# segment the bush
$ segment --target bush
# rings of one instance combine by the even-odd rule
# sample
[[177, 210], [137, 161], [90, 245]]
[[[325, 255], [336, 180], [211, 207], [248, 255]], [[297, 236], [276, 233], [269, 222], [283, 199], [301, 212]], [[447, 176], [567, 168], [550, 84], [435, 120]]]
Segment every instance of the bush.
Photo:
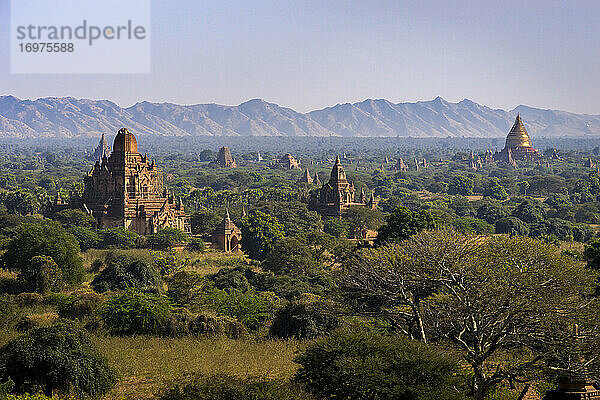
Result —
[[33, 257], [38, 256], [50, 256], [61, 269], [63, 281], [68, 284], [77, 284], [82, 283], [85, 275], [82, 260], [79, 254], [80, 250], [76, 239], [70, 234], [66, 232], [60, 224], [54, 221], [45, 221], [35, 224], [28, 223], [19, 225], [15, 231], [15, 235], [8, 245], [7, 250], [2, 257], [2, 261], [7, 268], [19, 271], [27, 270]]
[[94, 290], [101, 292], [119, 290], [124, 290], [130, 288], [136, 288], [144, 290], [159, 291], [162, 289], [162, 279], [158, 270], [153, 264], [150, 256], [146, 257], [125, 253], [118, 252], [107, 255], [107, 267], [96, 276], [91, 284]]
[[45, 294], [51, 291], [56, 292], [60, 291], [64, 285], [62, 278], [62, 271], [50, 256], [36, 256], [31, 259], [29, 267], [22, 270], [18, 277], [23, 283], [25, 288], [29, 291]]
[[0, 296], [0, 330], [8, 330], [14, 326], [19, 320], [23, 314], [14, 296], [4, 294]]
[[399, 336], [387, 336], [367, 331], [337, 331], [327, 337], [309, 345], [305, 352], [294, 360], [301, 365], [295, 376], [295, 381], [304, 384], [307, 389], [319, 397], [349, 399], [378, 399], [385, 400], [400, 399], [404, 400], [459, 399], [465, 397], [456, 391], [458, 367], [456, 363], [440, 353], [424, 345]]
[[228, 316], [219, 316], [205, 312], [196, 316], [190, 323], [189, 328], [189, 332], [196, 335], [217, 336], [225, 336], [232, 339], [239, 339], [247, 336], [246, 328], [236, 319]]
[[35, 329], [9, 342], [0, 349], [0, 370], [2, 382], [11, 379], [15, 384], [16, 393], [35, 392], [41, 389], [47, 396], [52, 396], [56, 392], [72, 392], [82, 397], [87, 396], [98, 397], [108, 392], [116, 382], [116, 374], [92, 343], [87, 334], [71, 325], [65, 324], [61, 324], [50, 327]]
[[193, 306], [200, 306], [204, 304], [207, 296], [214, 290], [214, 285], [209, 279], [195, 272], [181, 271], [173, 275], [165, 278], [168, 287], [167, 294], [174, 302], [180, 305]]
[[257, 378], [251, 377], [243, 378], [221, 375], [207, 377], [202, 375], [198, 375], [193, 377], [184, 383], [176, 383], [166, 389], [159, 399], [162, 400], [241, 400], [308, 400], [311, 398], [300, 389], [286, 382], [270, 380], [266, 378]]
[[257, 274], [248, 267], [237, 267], [235, 268], [222, 268], [215, 274], [207, 276], [210, 280], [214, 282], [215, 287], [222, 290], [236, 290], [244, 292], [251, 289], [250, 281]]
[[85, 227], [74, 226], [69, 228], [68, 227], [68, 232], [72, 234], [76, 239], [79, 244], [81, 251], [85, 251], [91, 248], [98, 248], [100, 244], [100, 236], [93, 230], [89, 228]]
[[235, 290], [227, 291], [219, 290], [215, 290], [209, 300], [211, 306], [216, 312], [233, 317], [237, 318], [248, 330], [255, 331], [266, 324], [273, 316], [279, 304], [279, 300], [273, 293], [267, 292], [259, 292], [251, 291], [243, 292]]
[[270, 251], [261, 265], [263, 269], [274, 272], [276, 274], [301, 275], [308, 273], [314, 273], [321, 269], [321, 262], [318, 251], [306, 245], [299, 240], [294, 238], [283, 238], [276, 240], [271, 251]]
[[495, 226], [495, 233], [500, 234], [506, 234], [523, 236], [527, 236], [529, 233], [529, 229], [528, 225], [518, 218], [514, 217], [508, 217], [497, 220]]
[[206, 249], [206, 243], [200, 238], [191, 238], [186, 247], [187, 250], [194, 252], [204, 252]]
[[176, 245], [186, 243], [188, 239], [187, 235], [182, 231], [175, 228], [166, 227], [151, 235], [147, 236], [147, 243], [154, 248], [163, 250], [170, 249]]
[[281, 338], [312, 339], [327, 334], [334, 330], [339, 326], [339, 322], [335, 315], [335, 311], [329, 303], [321, 302], [291, 302], [277, 312], [270, 329], [270, 335]]
[[101, 240], [100, 243], [100, 247], [105, 248], [111, 248], [126, 249], [135, 248], [137, 240], [139, 236], [137, 233], [128, 230], [120, 227], [116, 228], [102, 230], [98, 231]]
[[96, 224], [95, 218], [81, 210], [75, 209], [67, 209], [58, 212], [54, 215], [54, 219], [62, 224], [66, 227], [73, 227], [73, 226], [89, 228], [94, 228]]
[[171, 304], [165, 296], [148, 293], [143, 293], [131, 289], [126, 292], [114, 296], [108, 299], [105, 304], [101, 307], [100, 313], [105, 324], [110, 331], [115, 334], [125, 335], [132, 334], [161, 334], [163, 331], [168, 318], [170, 318], [173, 310]]
[[339, 218], [329, 217], [324, 220], [323, 224], [323, 230], [324, 232], [333, 236], [337, 238], [343, 238], [347, 237], [349, 230], [348, 223], [343, 220]]
[[82, 321], [94, 317], [97, 313], [104, 301], [104, 297], [92, 291], [77, 292], [63, 301], [58, 308], [58, 314], [61, 318], [65, 318]]

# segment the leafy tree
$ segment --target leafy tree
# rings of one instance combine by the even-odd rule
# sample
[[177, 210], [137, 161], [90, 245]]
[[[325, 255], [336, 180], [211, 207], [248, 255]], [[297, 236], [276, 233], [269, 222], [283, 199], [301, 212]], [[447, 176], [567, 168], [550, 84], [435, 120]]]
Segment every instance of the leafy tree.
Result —
[[315, 249], [308, 246], [298, 239], [292, 238], [281, 238], [276, 240], [271, 250], [261, 265], [264, 270], [271, 271], [277, 274], [300, 275], [319, 271], [321, 267], [320, 253]]
[[188, 239], [187, 235], [182, 231], [176, 228], [166, 227], [153, 234], [148, 236], [147, 239], [148, 243], [153, 247], [160, 249], [170, 249], [176, 245], [186, 243]]
[[0, 193], [0, 200], [5, 206], [8, 211], [12, 213], [17, 213], [21, 215], [26, 215], [38, 213], [42, 205], [36, 195], [27, 189], [19, 188], [8, 192]]
[[367, 230], [375, 230], [381, 225], [382, 213], [378, 210], [360, 206], [353, 206], [344, 211], [343, 216], [349, 227], [349, 233], [354, 238], [362, 238], [366, 237]]
[[215, 311], [221, 314], [237, 318], [248, 330], [253, 331], [257, 330], [273, 317], [274, 313], [278, 306], [280, 301], [273, 293], [249, 291], [243, 292], [235, 290], [228, 291], [216, 290], [210, 297], [211, 308]]
[[179, 305], [184, 305], [191, 309], [204, 305], [206, 298], [213, 292], [215, 284], [205, 276], [195, 272], [185, 271], [180, 271], [173, 275], [165, 278], [168, 286], [167, 296]]
[[473, 179], [461, 175], [459, 175], [454, 177], [448, 186], [448, 193], [452, 195], [460, 195], [465, 196], [473, 194], [474, 184]]
[[312, 398], [300, 389], [289, 383], [262, 378], [250, 377], [242, 378], [224, 375], [216, 375], [208, 376], [196, 375], [184, 382], [177, 382], [166, 389], [159, 399], [162, 400], [195, 400], [199, 399], [208, 400], [228, 400], [232, 399], [239, 400], [309, 400]]
[[349, 226], [347, 222], [342, 219], [333, 217], [327, 217], [324, 221], [323, 231], [326, 233], [338, 238], [346, 237], [349, 231]]
[[29, 267], [21, 271], [19, 278], [23, 280], [29, 291], [45, 294], [51, 291], [56, 292], [60, 291], [64, 285], [61, 269], [51, 257], [47, 256], [35, 256], [31, 259]]
[[109, 298], [100, 310], [101, 315], [106, 325], [112, 333], [128, 335], [135, 334], [158, 334], [162, 333], [166, 322], [173, 310], [171, 305], [167, 297], [156, 294], [139, 292], [134, 289], [130, 289], [125, 292]]
[[529, 234], [529, 229], [528, 225], [518, 218], [514, 217], [508, 217], [497, 220], [495, 226], [495, 233], [502, 234], [516, 235], [525, 236]]
[[211, 235], [223, 218], [220, 216], [216, 212], [204, 209], [200, 209], [194, 213], [190, 216], [190, 220], [191, 230], [193, 234], [202, 236], [203, 237], [207, 237]]
[[417, 211], [412, 211], [405, 207], [399, 206], [387, 217], [384, 225], [379, 228], [376, 243], [381, 244], [391, 241], [401, 241], [406, 239], [422, 230], [435, 229], [438, 225], [431, 213], [425, 210]]
[[294, 360], [301, 365], [294, 379], [320, 398], [361, 399], [403, 400], [460, 399], [465, 397], [454, 388], [459, 384], [456, 377], [459, 370], [457, 364], [447, 356], [430, 348], [425, 345], [400, 336], [385, 336], [374, 332], [364, 331], [346, 331], [342, 330], [309, 345], [305, 351]]
[[73, 226], [89, 228], [94, 228], [96, 224], [95, 219], [90, 215], [80, 210], [76, 209], [66, 209], [56, 213], [54, 216], [54, 219], [60, 222], [66, 227], [71, 227]]
[[50, 327], [35, 329], [5, 344], [0, 350], [0, 373], [3, 381], [10, 378], [15, 384], [16, 391], [20, 393], [29, 391], [34, 392], [40, 387], [47, 396], [51, 396], [56, 392], [72, 392], [82, 397], [98, 397], [108, 392], [116, 384], [116, 373], [108, 364], [95, 347], [86, 333], [70, 325], [61, 324]]
[[127, 249], [136, 247], [136, 242], [139, 236], [138, 234], [134, 232], [121, 227], [106, 229], [98, 231], [99, 235], [101, 239], [101, 244], [102, 248], [112, 248]]
[[452, 226], [458, 231], [462, 233], [490, 234], [494, 233], [494, 226], [482, 220], [475, 218], [458, 218], [452, 221]]
[[308, 302], [305, 301], [301, 302], [291, 302], [277, 312], [269, 330], [271, 335], [280, 338], [313, 339], [329, 333], [339, 327], [340, 323], [335, 314], [335, 310], [330, 303], [320, 301]]
[[116, 252], [108, 255], [106, 268], [97, 275], [92, 282], [91, 285], [96, 291], [101, 292], [119, 290], [124, 290], [130, 288], [136, 288], [144, 290], [160, 291], [162, 284], [162, 280], [159, 271], [150, 258], [126, 253]]
[[241, 241], [242, 249], [252, 258], [258, 260], [264, 260], [268, 254], [273, 248], [276, 241], [284, 236], [284, 229], [282, 224], [273, 216], [257, 210], [254, 210], [242, 220], [242, 237]]
[[66, 230], [74, 236], [79, 244], [81, 250], [85, 251], [91, 248], [97, 248], [100, 243], [100, 237], [97, 232], [91, 229], [86, 227], [76, 226], [71, 227]]
[[536, 223], [542, 221], [545, 217], [545, 212], [539, 201], [530, 199], [527, 199], [519, 204], [513, 211], [512, 216], [516, 217], [523, 221], [527, 223]]
[[78, 284], [82, 282], [85, 274], [81, 257], [79, 255], [80, 250], [76, 239], [63, 228], [58, 222], [50, 221], [43, 221], [35, 224], [27, 223], [19, 225], [15, 230], [15, 236], [9, 243], [6, 251], [2, 257], [3, 264], [7, 268], [22, 271], [27, 270], [30, 266], [31, 259], [36, 256], [50, 256], [61, 269], [63, 281], [68, 284]]
[[206, 250], [207, 246], [205, 242], [200, 238], [195, 237], [191, 237], [186, 247], [187, 250], [194, 252], [203, 252]]
[[314, 211], [309, 211], [306, 204], [296, 201], [288, 201], [284, 202], [278, 201], [276, 202], [263, 202], [257, 205], [256, 210], [260, 211], [273, 216], [283, 225], [284, 231], [286, 236], [296, 236], [305, 232], [318, 231], [322, 230], [323, 226], [320, 216]]
[[501, 203], [497, 201], [487, 201], [477, 209], [477, 218], [481, 219], [491, 224], [495, 224], [497, 220], [504, 218], [509, 216], [509, 213], [505, 206]]
[[595, 270], [600, 271], [600, 239], [595, 239], [584, 245], [584, 253], [583, 253], [589, 267]]
[[509, 196], [507, 192], [505, 186], [501, 185], [499, 179], [494, 177], [490, 179], [485, 188], [483, 192], [484, 197], [490, 198], [498, 200], [506, 200]]

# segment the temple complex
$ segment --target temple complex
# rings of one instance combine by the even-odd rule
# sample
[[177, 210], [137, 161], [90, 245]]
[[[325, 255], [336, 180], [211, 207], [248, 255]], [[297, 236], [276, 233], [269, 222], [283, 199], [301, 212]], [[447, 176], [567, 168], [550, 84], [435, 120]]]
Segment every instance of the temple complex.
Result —
[[218, 155], [217, 160], [213, 163], [222, 168], [237, 168], [237, 164], [235, 160], [232, 156], [229, 148], [225, 146], [220, 148]]
[[325, 216], [333, 216], [340, 217], [343, 211], [352, 206], [368, 206], [375, 209], [376, 204], [373, 194], [371, 194], [371, 199], [367, 200], [363, 190], [358, 202], [355, 201], [355, 188], [353, 183], [348, 181], [339, 157], [336, 157], [334, 165], [331, 172], [329, 181], [323, 185], [319, 192], [317, 197], [311, 200], [310, 208]]
[[154, 161], [150, 161], [147, 156], [138, 153], [136, 137], [123, 127], [114, 138], [113, 151], [108, 158], [105, 154], [101, 161], [97, 161], [84, 179], [85, 186], [82, 201], [82, 207], [96, 219], [97, 229], [104, 229], [118, 227], [123, 227], [142, 235], [152, 234], [165, 227], [177, 228], [183, 231], [188, 230], [187, 220], [181, 200], [169, 194], [163, 184], [160, 172]]
[[507, 137], [504, 149], [494, 155], [494, 159], [498, 161], [503, 161], [512, 164], [516, 161], [527, 160], [536, 160], [539, 156], [538, 151], [532, 147], [530, 137], [521, 120], [520, 114], [518, 114], [514, 123]]

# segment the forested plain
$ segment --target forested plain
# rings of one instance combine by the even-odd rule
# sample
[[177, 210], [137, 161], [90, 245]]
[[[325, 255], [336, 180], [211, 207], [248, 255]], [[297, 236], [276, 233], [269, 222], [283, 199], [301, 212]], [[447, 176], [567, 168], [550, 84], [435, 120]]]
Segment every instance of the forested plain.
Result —
[[[559, 380], [574, 376], [599, 377], [598, 292], [600, 205], [600, 142], [591, 139], [535, 141], [542, 155], [539, 161], [518, 162], [516, 167], [498, 162], [477, 162], [487, 149], [498, 150], [503, 140], [447, 139], [345, 139], [341, 138], [289, 139], [152, 139], [138, 138], [140, 150], [155, 159], [167, 189], [182, 200], [190, 220], [191, 233], [166, 228], [145, 238], [121, 229], [96, 229], [94, 219], [78, 208], [56, 208], [56, 202], [78, 204], [83, 191], [83, 178], [94, 163], [88, 158], [97, 139], [0, 143], [0, 395], [10, 399], [83, 398], [128, 399], [515, 399], [528, 383], [541, 395], [556, 388]], [[275, 162], [288, 151], [325, 184], [337, 155], [358, 192], [373, 193], [377, 208], [351, 207], [340, 218], [322, 217], [309, 207], [320, 186], [298, 182], [304, 170], [282, 170]], [[242, 232], [242, 253], [226, 254], [209, 248], [210, 235], [228, 212]], [[239, 167], [232, 170], [212, 166], [221, 145], [229, 145]], [[395, 168], [399, 157], [410, 167], [406, 172]], [[365, 232], [378, 232], [375, 241], [364, 240]]]

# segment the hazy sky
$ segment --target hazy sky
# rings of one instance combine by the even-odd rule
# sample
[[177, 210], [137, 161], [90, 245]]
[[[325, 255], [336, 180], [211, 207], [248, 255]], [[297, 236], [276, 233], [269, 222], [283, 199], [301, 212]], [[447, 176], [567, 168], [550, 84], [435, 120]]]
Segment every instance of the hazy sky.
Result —
[[260, 98], [302, 111], [371, 98], [384, 98], [396, 102], [432, 99], [439, 95], [451, 102], [468, 98], [491, 107], [510, 109], [520, 104], [600, 115], [600, 0], [553, 0], [387, 1], [195, 0], [153, 0], [152, 5], [152, 73], [145, 75], [11, 75], [9, 59], [9, 0], [0, 0], [0, 94], [12, 94], [21, 98], [69, 96], [112, 100], [125, 107], [142, 100], [161, 102], [237, 104], [252, 98]]

